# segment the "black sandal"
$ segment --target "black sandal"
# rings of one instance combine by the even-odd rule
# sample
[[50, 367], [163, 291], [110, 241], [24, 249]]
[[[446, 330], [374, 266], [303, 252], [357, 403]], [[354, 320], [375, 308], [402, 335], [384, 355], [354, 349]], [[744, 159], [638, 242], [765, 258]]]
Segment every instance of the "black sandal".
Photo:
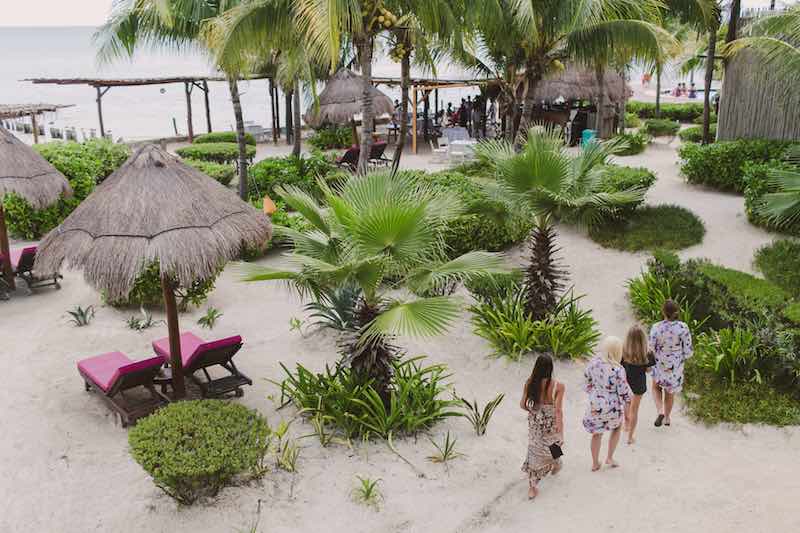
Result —
[[660, 413], [654, 423], [656, 427], [661, 427], [664, 419], [664, 415]]

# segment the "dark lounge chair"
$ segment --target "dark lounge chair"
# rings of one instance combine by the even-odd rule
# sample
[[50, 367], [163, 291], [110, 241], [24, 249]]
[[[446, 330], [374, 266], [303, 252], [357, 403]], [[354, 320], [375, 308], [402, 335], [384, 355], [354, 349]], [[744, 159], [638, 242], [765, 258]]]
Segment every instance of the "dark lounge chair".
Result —
[[60, 286], [59, 280], [63, 278], [59, 273], [46, 276], [40, 276], [33, 270], [37, 249], [36, 245], [22, 248], [12, 249], [10, 253], [11, 264], [13, 273], [24, 281], [30, 290], [37, 288], [48, 286], [53, 286], [58, 290]]
[[[213, 341], [207, 342], [190, 332], [180, 334], [181, 356], [184, 375], [196, 383], [201, 390], [203, 397], [220, 397], [232, 393], [239, 397], [244, 395], [241, 386], [246, 385], [252, 385], [252, 380], [238, 370], [233, 361], [234, 356], [242, 346], [242, 339], [238, 335]], [[169, 337], [157, 340], [152, 343], [154, 351], [168, 363], [170, 359]], [[208, 368], [218, 366], [226, 371], [226, 376], [214, 378], [209, 374]], [[201, 370], [206, 380], [198, 378], [195, 374]]]
[[[149, 415], [158, 408], [168, 403], [169, 399], [155, 389], [153, 381], [163, 365], [163, 358], [155, 357], [135, 362], [120, 352], [111, 352], [79, 361], [77, 365], [79, 372], [84, 379], [86, 392], [92, 389], [98, 392], [111, 409], [120, 416], [122, 426], [125, 427], [142, 417]], [[149, 396], [133, 398], [130, 394], [126, 397], [125, 392], [142, 386], [149, 392]]]
[[357, 169], [360, 152], [360, 148], [357, 146], [351, 146], [343, 155], [336, 160], [336, 165], [340, 167], [345, 168], [354, 173]]
[[388, 144], [388, 143], [384, 141], [382, 142], [376, 142], [372, 145], [370, 153], [369, 164], [373, 167], [381, 167], [388, 166], [392, 161], [385, 157], [384, 153]]

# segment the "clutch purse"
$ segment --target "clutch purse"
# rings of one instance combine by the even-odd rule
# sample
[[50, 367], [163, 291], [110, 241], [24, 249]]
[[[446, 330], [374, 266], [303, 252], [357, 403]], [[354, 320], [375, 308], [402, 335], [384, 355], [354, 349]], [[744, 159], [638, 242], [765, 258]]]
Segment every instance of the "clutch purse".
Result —
[[564, 455], [561, 446], [558, 444], [551, 444], [549, 447], [552, 457], [555, 460], [559, 458]]

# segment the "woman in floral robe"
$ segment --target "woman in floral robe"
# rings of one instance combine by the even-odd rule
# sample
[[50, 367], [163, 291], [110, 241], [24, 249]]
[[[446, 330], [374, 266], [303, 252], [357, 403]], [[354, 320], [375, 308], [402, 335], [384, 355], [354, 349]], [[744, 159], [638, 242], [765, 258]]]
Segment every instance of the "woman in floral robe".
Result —
[[684, 363], [693, 353], [691, 333], [687, 325], [677, 319], [679, 312], [679, 306], [672, 300], [667, 300], [664, 304], [662, 310], [664, 320], [656, 323], [651, 327], [649, 342], [655, 356], [656, 364], [653, 368], [652, 377], [654, 398], [658, 412], [658, 416], [654, 426], [659, 427], [663, 424], [667, 426], [671, 425], [670, 417], [674, 401], [674, 395], [682, 389], [684, 377]]

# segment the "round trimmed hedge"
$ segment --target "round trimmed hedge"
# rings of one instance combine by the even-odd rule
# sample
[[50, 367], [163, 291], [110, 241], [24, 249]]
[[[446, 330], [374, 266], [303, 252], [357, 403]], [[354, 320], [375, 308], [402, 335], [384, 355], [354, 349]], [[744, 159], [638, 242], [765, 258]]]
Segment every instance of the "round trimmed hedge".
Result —
[[643, 206], [624, 219], [608, 221], [590, 229], [590, 237], [602, 246], [627, 251], [636, 251], [661, 249], [670, 250], [679, 250], [700, 243], [705, 233], [703, 222], [692, 212], [682, 207], [674, 205]]
[[[193, 144], [202, 144], [223, 142], [238, 143], [237, 134], [233, 131], [227, 131], [223, 132], [213, 132], [197, 136], [193, 139]], [[256, 145], [255, 137], [249, 133], [245, 133], [245, 140], [246, 144], [254, 146]]]
[[[208, 143], [194, 144], [176, 149], [176, 153], [182, 158], [187, 159], [199, 160], [224, 164], [234, 163], [238, 160], [239, 154], [238, 144], [234, 142], [216, 142]], [[247, 144], [246, 149], [246, 156], [250, 161], [256, 156], [256, 147]]]
[[654, 137], [671, 136], [675, 136], [681, 127], [679, 122], [667, 119], [649, 119], [645, 121], [641, 131]]
[[214, 495], [239, 475], [258, 477], [263, 471], [262, 462], [269, 446], [271, 431], [266, 420], [257, 412], [242, 405], [221, 400], [196, 400], [173, 403], [140, 421], [129, 431], [129, 443], [132, 456], [152, 477], [156, 485], [183, 504], [191, 504], [201, 497]]
[[[691, 142], [698, 143], [702, 141], [702, 126], [693, 126], [679, 131], [678, 136], [684, 142]], [[712, 143], [716, 139], [717, 125], [713, 123], [709, 125], [710, 138]]]
[[206, 161], [189, 159], [184, 159], [183, 162], [199, 170], [220, 183], [225, 186], [228, 186], [231, 182], [236, 174], [236, 170], [234, 166], [229, 164], [223, 164]]
[[772, 282], [796, 297], [800, 296], [800, 241], [787, 239], [780, 239], [758, 249], [755, 254], [754, 264], [767, 280]]

